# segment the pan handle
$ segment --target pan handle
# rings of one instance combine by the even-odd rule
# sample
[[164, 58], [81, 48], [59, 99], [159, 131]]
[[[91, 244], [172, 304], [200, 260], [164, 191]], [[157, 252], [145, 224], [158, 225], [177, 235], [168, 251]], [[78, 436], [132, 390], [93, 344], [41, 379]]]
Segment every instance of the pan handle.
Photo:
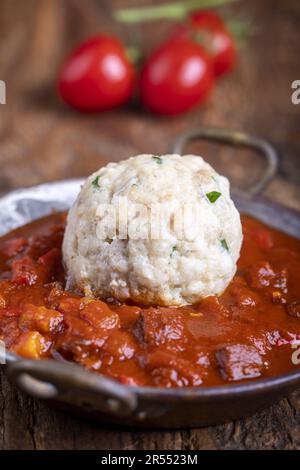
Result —
[[52, 360], [18, 360], [7, 363], [8, 375], [17, 386], [27, 393], [38, 398], [46, 399], [66, 403], [71, 406], [80, 409], [93, 413], [98, 412], [118, 415], [119, 416], [127, 416], [131, 414], [135, 411], [137, 404], [137, 397], [130, 388], [99, 374], [89, 372], [77, 365], [65, 362], [60, 362]]
[[271, 144], [264, 140], [241, 132], [218, 128], [210, 127], [204, 127], [188, 131], [178, 136], [174, 142], [171, 151], [177, 154], [183, 154], [184, 148], [189, 141], [197, 140], [199, 139], [226, 144], [226, 145], [243, 147], [251, 149], [261, 154], [265, 158], [266, 166], [260, 177], [259, 181], [252, 185], [248, 190], [251, 195], [257, 194], [263, 191], [263, 190], [273, 178], [277, 171], [278, 167], [278, 155], [275, 149]]

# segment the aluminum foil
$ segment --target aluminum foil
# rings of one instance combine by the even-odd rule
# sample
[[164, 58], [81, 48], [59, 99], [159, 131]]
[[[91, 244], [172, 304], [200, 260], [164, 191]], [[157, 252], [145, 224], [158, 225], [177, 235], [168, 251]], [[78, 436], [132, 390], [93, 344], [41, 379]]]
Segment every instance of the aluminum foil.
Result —
[[50, 214], [55, 211], [62, 211], [66, 210], [71, 206], [79, 192], [84, 179], [76, 179], [42, 184], [37, 186], [17, 190], [9, 193], [0, 199], [0, 235], [3, 235], [13, 229], [23, 225], [31, 221]]

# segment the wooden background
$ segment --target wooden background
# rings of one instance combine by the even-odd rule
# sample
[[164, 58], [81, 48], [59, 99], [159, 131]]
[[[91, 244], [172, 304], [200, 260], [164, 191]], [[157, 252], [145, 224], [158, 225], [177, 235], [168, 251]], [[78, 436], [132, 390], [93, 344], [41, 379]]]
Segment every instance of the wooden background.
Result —
[[[101, 31], [114, 32], [128, 42], [136, 40], [146, 53], [166, 34], [171, 25], [167, 22], [158, 22], [153, 36], [153, 25], [147, 24], [130, 31], [113, 23], [110, 17], [111, 8], [122, 5], [141, 5], [152, 1], [50, 0], [0, 0], [0, 79], [7, 83], [7, 105], [0, 105], [0, 192], [45, 181], [87, 175], [109, 160], [118, 160], [141, 152], [166, 153], [174, 137], [184, 130], [202, 125], [213, 125], [243, 130], [269, 139], [280, 152], [280, 169], [278, 175], [265, 192], [266, 196], [300, 210], [299, 173], [300, 137], [300, 107], [291, 103], [291, 81], [300, 78], [299, 54], [300, 50], [300, 4], [298, 0], [243, 0], [229, 10], [252, 20], [254, 34], [241, 52], [239, 64], [235, 72], [218, 83], [212, 97], [205, 106], [186, 115], [173, 118], [157, 118], [141, 111], [136, 104], [111, 112], [90, 116], [79, 115], [64, 107], [57, 99], [54, 84], [57, 68], [64, 54], [76, 43], [87, 36]], [[234, 449], [300, 449], [300, 390], [271, 408], [251, 418], [210, 428], [169, 432], [151, 431], [122, 431], [83, 421], [50, 409], [44, 404], [20, 393], [9, 384], [2, 372], [0, 394], [0, 448], [5, 449]], [[261, 161], [252, 154], [217, 148], [211, 145], [196, 143], [189, 149], [202, 154], [240, 186], [247, 187], [262, 171]]]

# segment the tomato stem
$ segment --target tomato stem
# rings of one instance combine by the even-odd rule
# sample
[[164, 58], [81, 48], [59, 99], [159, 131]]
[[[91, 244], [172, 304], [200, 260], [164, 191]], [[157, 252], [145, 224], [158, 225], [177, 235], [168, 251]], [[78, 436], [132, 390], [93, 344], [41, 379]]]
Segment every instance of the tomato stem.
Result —
[[211, 8], [220, 6], [237, 1], [238, 0], [187, 0], [184, 2], [174, 2], [161, 5], [119, 9], [114, 12], [114, 18], [118, 21], [125, 23], [132, 23], [162, 19], [183, 19], [189, 12], [199, 8]]
[[142, 54], [140, 49], [134, 46], [129, 46], [127, 47], [126, 48], [126, 54], [130, 61], [134, 64], [139, 64], [140, 60], [141, 60]]
[[249, 37], [249, 36], [253, 35], [254, 31], [253, 30], [253, 26], [251, 21], [243, 20], [231, 20], [233, 19], [226, 21], [226, 24], [228, 28], [235, 40], [238, 47], [243, 47], [247, 41]]

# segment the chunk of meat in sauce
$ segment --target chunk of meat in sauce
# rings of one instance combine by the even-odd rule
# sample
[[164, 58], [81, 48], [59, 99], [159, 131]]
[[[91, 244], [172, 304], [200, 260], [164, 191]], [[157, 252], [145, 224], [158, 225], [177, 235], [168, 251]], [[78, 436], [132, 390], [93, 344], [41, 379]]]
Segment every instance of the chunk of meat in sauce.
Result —
[[145, 364], [145, 369], [150, 372], [155, 385], [169, 388], [174, 387], [197, 386], [202, 384], [201, 370], [201, 366], [192, 365], [191, 362], [182, 358], [177, 358], [170, 352], [157, 350], [148, 354]]
[[234, 318], [240, 318], [246, 321], [255, 321], [252, 314], [255, 311], [260, 307], [261, 301], [260, 296], [246, 285], [244, 280], [237, 276], [232, 282], [231, 289], [226, 291], [223, 295], [223, 301]]
[[256, 263], [247, 269], [247, 276], [248, 282], [250, 287], [263, 291], [265, 296], [267, 296], [271, 299], [273, 303], [281, 303], [283, 304], [287, 302], [288, 284], [288, 274], [287, 269], [280, 269], [276, 271], [270, 263], [265, 261], [261, 261], [263, 262]]
[[263, 370], [264, 364], [261, 356], [255, 347], [241, 344], [228, 344], [216, 350], [215, 355], [218, 367], [221, 375], [225, 380], [232, 381], [236, 381], [258, 377], [260, 376]]
[[79, 315], [83, 319], [88, 323], [96, 328], [99, 332], [106, 333], [110, 330], [115, 328], [119, 328], [120, 324], [120, 320], [118, 314], [113, 311], [109, 308], [107, 304], [99, 300], [88, 300], [86, 304], [83, 300], [83, 307], [81, 306]]
[[182, 350], [187, 341], [187, 338], [184, 333], [185, 331], [184, 320], [185, 312], [182, 312], [166, 308], [150, 308], [142, 311], [138, 320], [134, 328], [134, 332], [138, 340], [145, 346], [159, 346], [166, 345]]
[[218, 317], [220, 321], [227, 320], [231, 316], [229, 311], [225, 304], [221, 302], [219, 298], [215, 296], [210, 296], [205, 298], [198, 304], [196, 314], [200, 313], [212, 316]]
[[262, 289], [268, 287], [273, 287], [278, 289], [284, 293], [286, 293], [287, 289], [287, 285], [288, 277], [286, 269], [276, 271], [268, 261], [262, 261], [253, 265], [248, 268], [248, 282], [250, 286], [256, 289]]
[[122, 321], [122, 326], [125, 328], [132, 328], [135, 324], [139, 317], [141, 311], [141, 307], [135, 306], [130, 306], [128, 305], [125, 304], [121, 305], [111, 305], [110, 308], [116, 312], [119, 316]]
[[36, 261], [33, 260], [27, 256], [23, 258], [14, 260], [12, 263], [12, 281], [19, 285], [24, 286], [34, 286], [32, 285], [42, 284], [53, 281], [58, 261], [60, 263], [60, 252], [57, 248], [53, 248], [41, 257]]
[[121, 362], [132, 359], [136, 352], [138, 345], [134, 338], [133, 338], [131, 334], [125, 331], [117, 330], [112, 333], [108, 338], [103, 347], [103, 352], [109, 362], [117, 360]]
[[43, 269], [39, 269], [40, 267], [36, 265], [36, 263], [28, 257], [23, 258], [15, 260], [12, 264], [12, 281], [19, 285], [27, 286], [31, 286], [37, 283], [40, 275], [43, 271]]
[[104, 302], [98, 301], [88, 301], [77, 298], [63, 298], [60, 303], [58, 309], [64, 313], [64, 323], [65, 327], [64, 331], [57, 339], [56, 348], [65, 357], [71, 359], [75, 359], [80, 363], [82, 358], [99, 353], [105, 342], [112, 332], [120, 327], [119, 316], [108, 307]]

